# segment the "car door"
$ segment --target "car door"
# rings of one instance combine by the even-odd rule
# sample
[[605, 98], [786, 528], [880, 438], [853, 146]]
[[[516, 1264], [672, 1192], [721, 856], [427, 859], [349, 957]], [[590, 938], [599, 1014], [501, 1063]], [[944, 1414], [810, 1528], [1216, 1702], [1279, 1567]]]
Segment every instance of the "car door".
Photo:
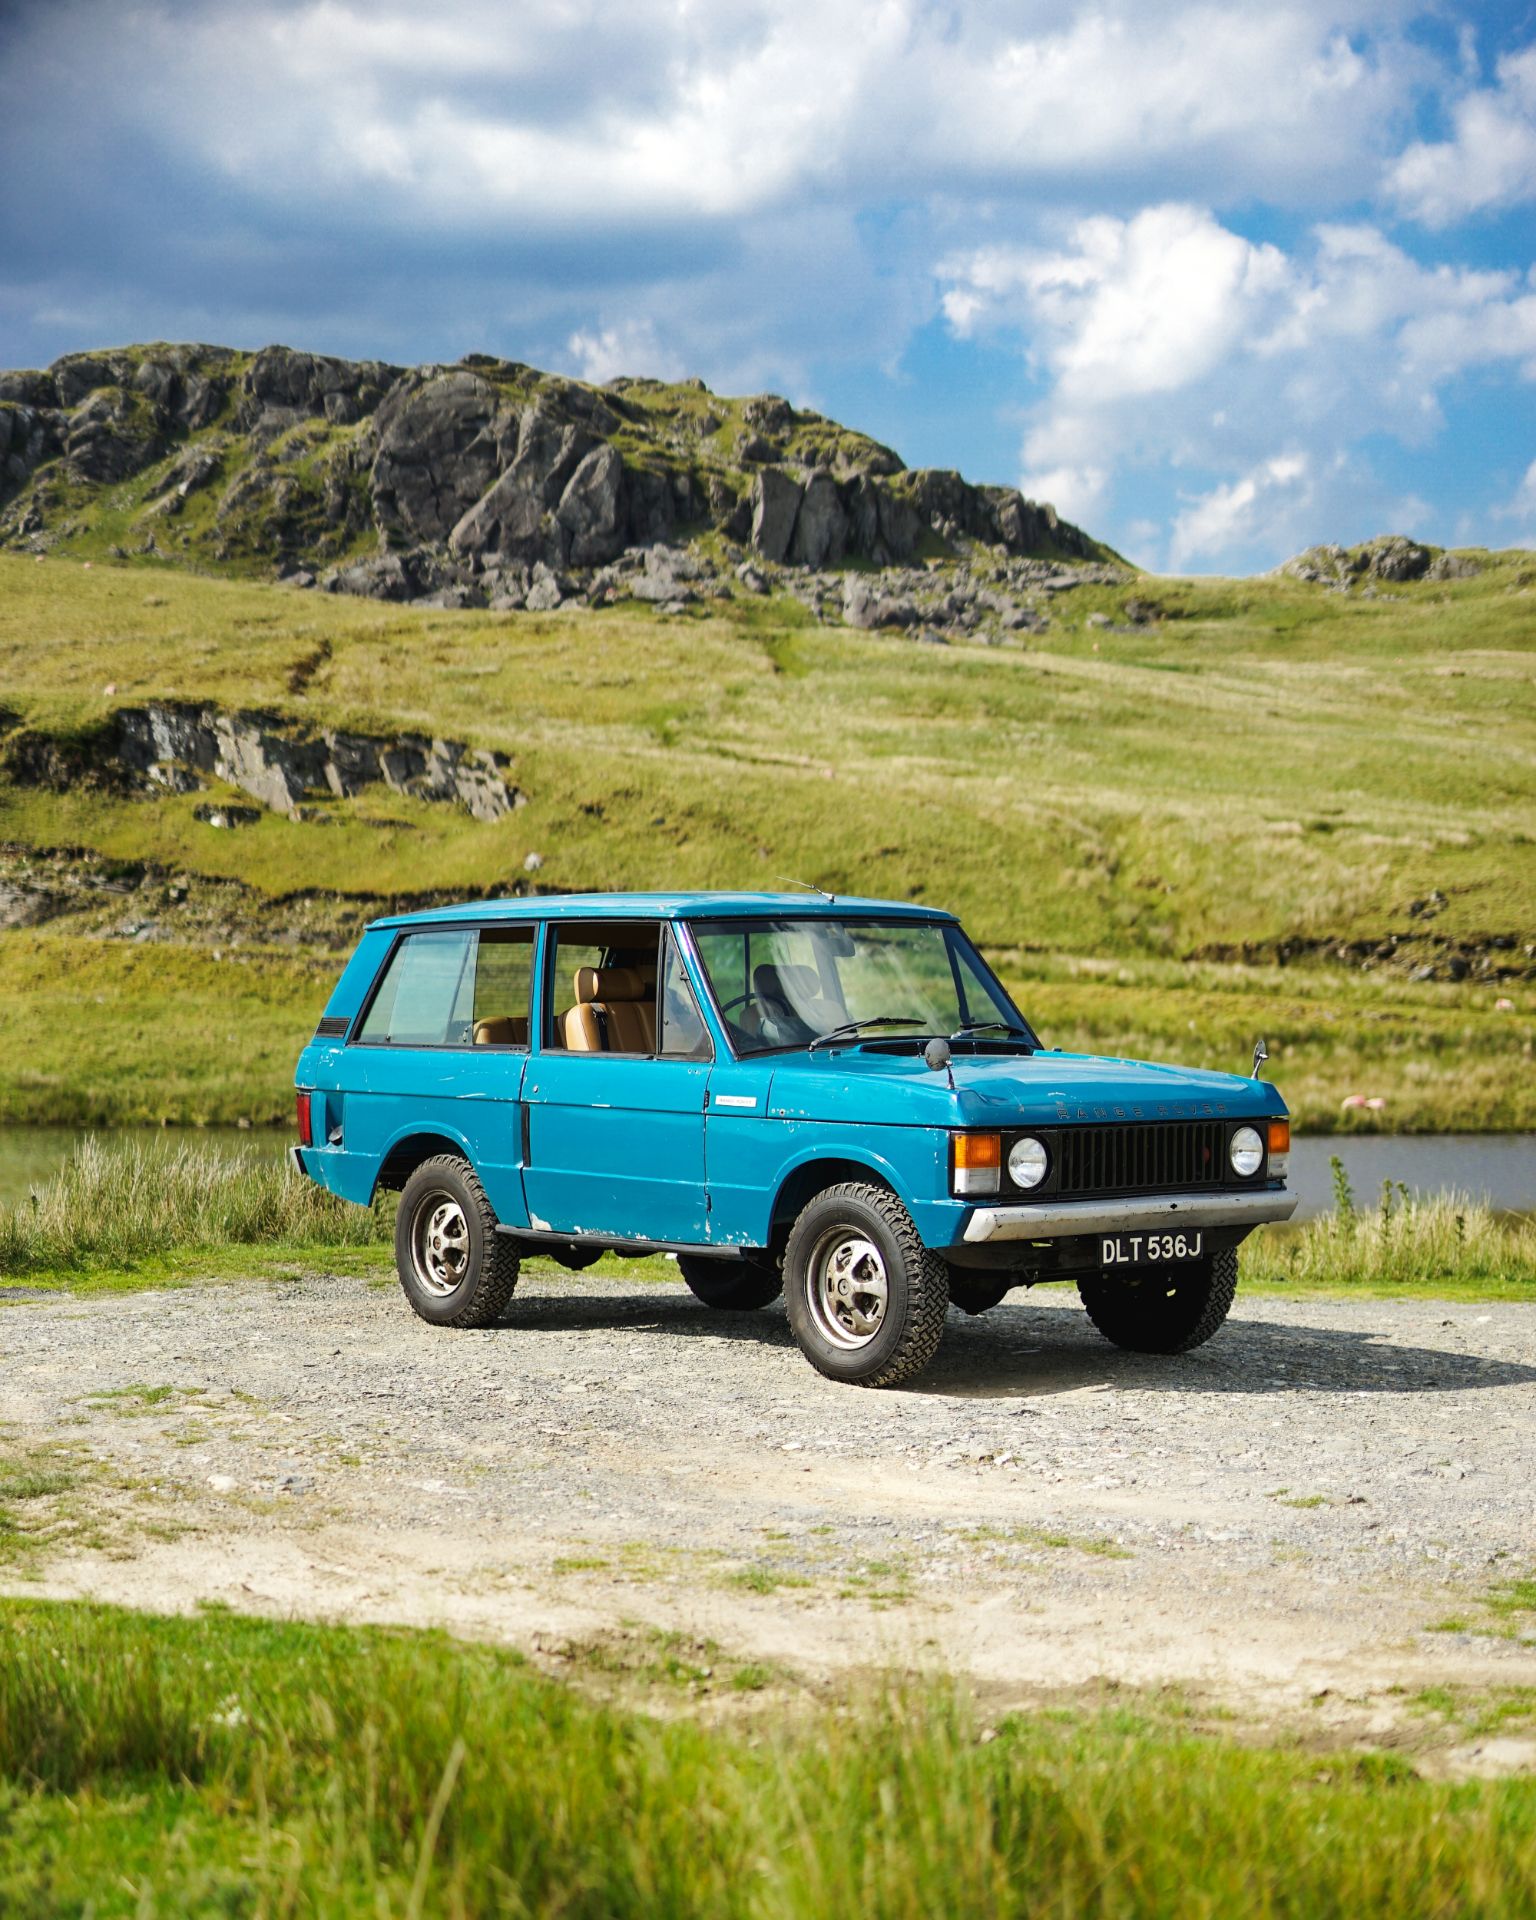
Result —
[[[546, 932], [542, 967], [543, 1013], [524, 1085], [529, 1139], [523, 1179], [530, 1225], [537, 1231], [682, 1245], [701, 1245], [707, 1240], [704, 1117], [712, 1048], [671, 931], [658, 921], [623, 923], [553, 923]], [[583, 1006], [598, 1014], [581, 1040]], [[604, 997], [619, 987], [623, 997]]]
[[511, 1225], [523, 1225], [521, 1098], [530, 1011], [535, 928], [444, 925], [402, 931], [338, 1064], [339, 1122], [349, 1160], [373, 1176], [396, 1145], [415, 1135], [438, 1134], [469, 1158], [499, 1219]]

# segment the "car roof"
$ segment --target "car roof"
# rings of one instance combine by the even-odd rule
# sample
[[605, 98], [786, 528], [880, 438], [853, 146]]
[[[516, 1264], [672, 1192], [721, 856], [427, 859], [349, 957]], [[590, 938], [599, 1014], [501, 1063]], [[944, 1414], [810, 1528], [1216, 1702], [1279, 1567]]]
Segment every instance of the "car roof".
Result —
[[662, 919], [673, 920], [779, 917], [832, 918], [866, 915], [931, 922], [952, 922], [955, 916], [945, 911], [908, 902], [803, 893], [692, 891], [664, 893], [632, 893], [620, 892], [532, 896], [461, 902], [413, 913], [385, 916], [369, 924], [379, 927], [502, 921]]

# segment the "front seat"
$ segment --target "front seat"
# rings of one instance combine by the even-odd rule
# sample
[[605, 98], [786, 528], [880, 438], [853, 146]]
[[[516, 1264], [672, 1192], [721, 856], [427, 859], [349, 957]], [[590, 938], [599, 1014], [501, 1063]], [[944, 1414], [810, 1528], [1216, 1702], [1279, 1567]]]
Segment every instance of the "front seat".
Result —
[[815, 969], [806, 965], [776, 965], [763, 963], [753, 969], [753, 988], [759, 1011], [761, 1035], [775, 1044], [796, 1044], [811, 1040], [820, 1029], [803, 1018], [797, 1008], [811, 1009], [821, 1001], [819, 978]]
[[602, 969], [582, 965], [574, 974], [575, 1004], [564, 1016], [563, 1029], [566, 1048], [574, 1051], [652, 1054], [656, 1045], [654, 989], [637, 969], [616, 967]]

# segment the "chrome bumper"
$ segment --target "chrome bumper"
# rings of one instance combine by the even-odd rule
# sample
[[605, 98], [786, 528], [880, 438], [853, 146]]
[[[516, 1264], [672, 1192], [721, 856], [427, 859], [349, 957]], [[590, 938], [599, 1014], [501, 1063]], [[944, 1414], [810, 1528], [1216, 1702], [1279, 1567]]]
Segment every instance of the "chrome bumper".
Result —
[[1034, 1204], [977, 1208], [973, 1213], [962, 1236], [968, 1244], [1006, 1240], [1041, 1240], [1174, 1224], [1205, 1227], [1248, 1226], [1290, 1218], [1300, 1197], [1290, 1192], [1268, 1190], [1225, 1194], [1164, 1194], [1133, 1197], [1038, 1202]]
[[303, 1161], [301, 1148], [296, 1144], [291, 1144], [287, 1151], [287, 1156], [292, 1170], [298, 1175], [308, 1178], [308, 1171]]

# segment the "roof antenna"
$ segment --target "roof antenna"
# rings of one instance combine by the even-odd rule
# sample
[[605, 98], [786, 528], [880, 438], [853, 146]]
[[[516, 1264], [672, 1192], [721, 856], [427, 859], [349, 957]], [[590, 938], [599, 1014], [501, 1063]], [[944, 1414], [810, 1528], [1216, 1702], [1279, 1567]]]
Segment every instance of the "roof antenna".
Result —
[[813, 891], [829, 902], [835, 903], [836, 895], [814, 883], [810, 883], [788, 876], [772, 876], [775, 880], [783, 884], [801, 888], [808, 891]]

